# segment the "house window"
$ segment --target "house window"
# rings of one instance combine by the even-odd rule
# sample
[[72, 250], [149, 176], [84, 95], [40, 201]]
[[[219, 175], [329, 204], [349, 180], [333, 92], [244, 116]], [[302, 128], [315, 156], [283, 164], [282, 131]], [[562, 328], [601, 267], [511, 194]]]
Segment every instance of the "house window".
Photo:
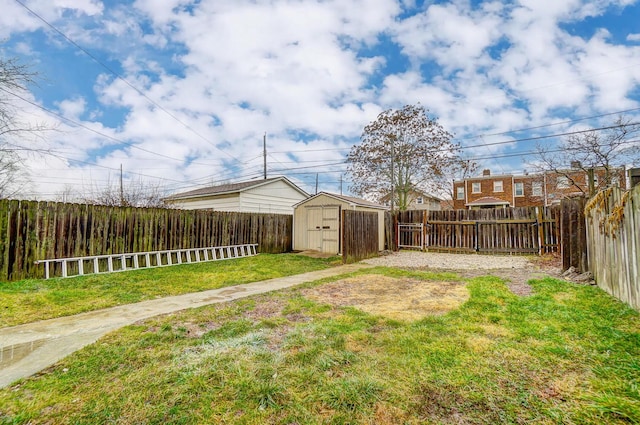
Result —
[[493, 184], [493, 191], [496, 192], [503, 192], [503, 181], [499, 180], [501, 181], [494, 181]]
[[460, 186], [456, 188], [456, 198], [459, 200], [463, 200], [465, 197], [464, 191], [464, 187]]
[[423, 204], [424, 202], [423, 197], [417, 197], [416, 200], [416, 204]]
[[558, 176], [556, 181], [556, 185], [557, 189], [566, 189], [570, 188], [569, 178], [565, 176]]
[[481, 193], [481, 183], [479, 182], [476, 182], [472, 183], [472, 193]]
[[535, 196], [541, 196], [543, 195], [543, 191], [542, 182], [532, 182], [532, 195]]
[[515, 183], [515, 196], [524, 196], [524, 183], [520, 182], [516, 182], [518, 183]]

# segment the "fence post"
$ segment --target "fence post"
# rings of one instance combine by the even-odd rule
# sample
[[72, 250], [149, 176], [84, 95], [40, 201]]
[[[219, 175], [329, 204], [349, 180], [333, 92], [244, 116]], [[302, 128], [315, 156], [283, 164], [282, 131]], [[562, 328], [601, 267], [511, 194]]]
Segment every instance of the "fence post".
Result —
[[424, 251], [428, 242], [428, 238], [427, 234], [428, 228], [428, 210], [424, 210], [422, 216], [423, 231], [422, 232], [422, 250]]
[[588, 266], [586, 248], [586, 233], [584, 209], [585, 203], [584, 199], [579, 200], [566, 198], [562, 200], [561, 205], [560, 230], [561, 236], [560, 240], [563, 270], [566, 270], [573, 266], [577, 272], [582, 273], [588, 270]]
[[479, 222], [477, 221], [475, 221], [474, 226], [474, 248], [475, 252], [479, 252]]
[[541, 207], [536, 207], [536, 224], [538, 232], [537, 231], [538, 239], [538, 254], [543, 256], [544, 250], [543, 246], [544, 242], [544, 219]]

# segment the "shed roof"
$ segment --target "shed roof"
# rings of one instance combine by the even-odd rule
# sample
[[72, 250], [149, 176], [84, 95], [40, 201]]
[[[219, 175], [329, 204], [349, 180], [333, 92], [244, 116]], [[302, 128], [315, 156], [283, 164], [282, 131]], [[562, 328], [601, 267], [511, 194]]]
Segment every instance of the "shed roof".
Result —
[[237, 193], [278, 181], [283, 181], [299, 192], [303, 195], [308, 197], [309, 195], [285, 177], [281, 175], [280, 177], [276, 177], [259, 180], [254, 180], [220, 185], [197, 189], [172, 195], [166, 198], [168, 200], [177, 200], [197, 197], [235, 193]]
[[327, 192], [319, 192], [319, 193], [309, 198], [298, 203], [293, 206], [294, 208], [306, 202], [316, 198], [320, 196], [326, 196], [345, 202], [358, 206], [385, 210], [389, 208], [388, 207], [363, 199], [354, 197], [336, 194], [331, 193]]

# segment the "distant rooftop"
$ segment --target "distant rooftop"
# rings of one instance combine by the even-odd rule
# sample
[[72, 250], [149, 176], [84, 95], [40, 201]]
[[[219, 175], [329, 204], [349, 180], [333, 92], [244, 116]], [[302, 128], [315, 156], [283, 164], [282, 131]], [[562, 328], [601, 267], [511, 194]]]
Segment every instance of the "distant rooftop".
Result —
[[294, 184], [285, 177], [281, 176], [280, 177], [276, 177], [264, 179], [259, 179], [241, 182], [224, 184], [220, 185], [197, 189], [172, 195], [166, 198], [168, 200], [175, 200], [196, 197], [240, 192], [251, 188], [260, 186], [270, 182], [281, 180], [285, 181], [297, 189], [302, 193], [308, 196], [308, 194]]
[[[316, 197], [321, 195], [325, 195], [331, 197], [356, 205], [360, 206], [376, 208], [381, 209], [388, 209], [386, 206], [373, 202], [364, 199], [343, 195], [326, 192], [320, 192], [317, 194], [312, 196], [311, 198]], [[301, 202], [306, 202], [306, 200]]]

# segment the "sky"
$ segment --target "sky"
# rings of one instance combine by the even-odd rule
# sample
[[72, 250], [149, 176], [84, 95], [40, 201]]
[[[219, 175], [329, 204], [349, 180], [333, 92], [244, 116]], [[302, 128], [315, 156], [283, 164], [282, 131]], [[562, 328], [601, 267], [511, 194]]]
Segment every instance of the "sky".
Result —
[[[23, 185], [23, 198], [56, 200], [70, 193], [87, 196], [119, 181], [121, 166], [124, 183], [141, 182], [170, 194], [212, 185], [263, 178], [263, 143], [266, 139], [268, 177], [284, 175], [313, 195], [316, 190], [350, 194], [346, 160], [350, 147], [358, 143], [364, 127], [385, 110], [421, 103], [463, 147], [462, 156], [495, 173], [523, 173], [534, 159], [535, 142], [525, 139], [611, 124], [619, 114], [640, 122], [640, 0], [607, 0], [433, 1], [405, 0], [146, 0], [122, 1], [74, 0], [0, 0], [0, 56], [19, 60], [38, 73], [38, 82], [23, 93], [1, 93], [17, 105], [21, 120], [50, 128], [38, 137], [25, 137], [13, 142], [45, 151], [24, 156], [30, 183]], [[552, 147], [561, 138], [549, 137], [537, 141]]]

